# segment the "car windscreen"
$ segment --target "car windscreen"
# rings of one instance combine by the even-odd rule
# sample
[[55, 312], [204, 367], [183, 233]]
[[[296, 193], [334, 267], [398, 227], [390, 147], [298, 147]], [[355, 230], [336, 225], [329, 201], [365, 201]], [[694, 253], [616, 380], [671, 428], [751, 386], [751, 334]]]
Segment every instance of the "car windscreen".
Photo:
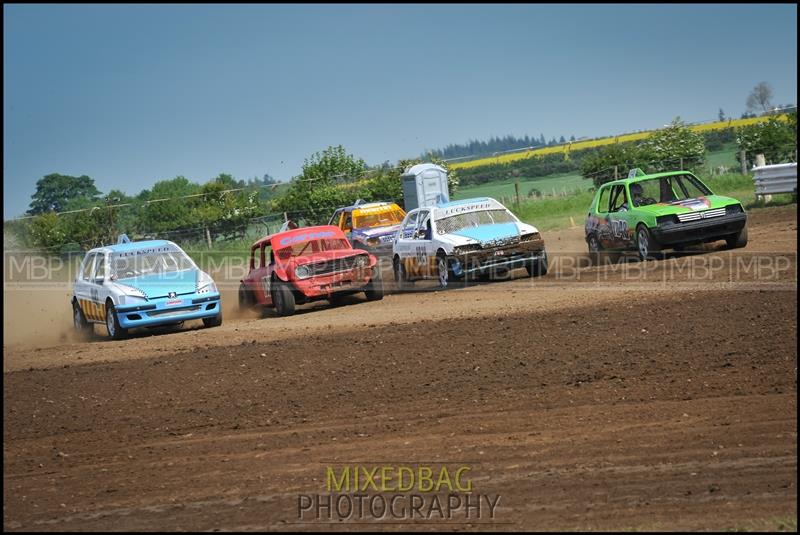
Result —
[[280, 259], [287, 260], [291, 257], [296, 257], [314, 254], [321, 252], [327, 251], [347, 249], [351, 248], [346, 239], [332, 238], [328, 239], [321, 239], [299, 242], [275, 251]]
[[355, 215], [354, 220], [354, 228], [366, 228], [395, 225], [401, 223], [405, 215], [403, 211], [398, 208], [395, 209]]
[[656, 203], [670, 203], [712, 194], [707, 187], [694, 176], [686, 174], [655, 178], [636, 182], [630, 185], [631, 193], [635, 207]]
[[506, 209], [496, 209], [492, 210], [483, 210], [460, 213], [436, 220], [437, 233], [442, 234], [446, 234], [456, 232], [463, 229], [493, 224], [515, 222], [516, 220], [512, 214]]
[[183, 251], [172, 249], [162, 250], [133, 251], [122, 253], [112, 253], [110, 260], [110, 278], [115, 279], [122, 279], [157, 274], [173, 273], [190, 269], [195, 269], [195, 265]]

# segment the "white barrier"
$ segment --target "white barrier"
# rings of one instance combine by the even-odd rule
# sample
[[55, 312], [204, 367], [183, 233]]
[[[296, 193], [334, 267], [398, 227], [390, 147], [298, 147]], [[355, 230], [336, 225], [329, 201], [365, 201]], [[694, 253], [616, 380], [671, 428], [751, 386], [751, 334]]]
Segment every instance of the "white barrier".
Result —
[[766, 196], [781, 193], [797, 193], [797, 163], [781, 164], [756, 166], [752, 168], [756, 196]]

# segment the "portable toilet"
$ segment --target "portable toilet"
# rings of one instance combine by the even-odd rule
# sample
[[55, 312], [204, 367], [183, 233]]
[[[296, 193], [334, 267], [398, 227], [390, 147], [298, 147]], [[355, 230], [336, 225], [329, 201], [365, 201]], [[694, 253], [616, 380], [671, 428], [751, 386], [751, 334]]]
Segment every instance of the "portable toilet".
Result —
[[412, 166], [401, 176], [403, 189], [404, 207], [407, 212], [416, 208], [432, 206], [449, 201], [448, 179], [446, 169], [431, 163], [424, 163]]

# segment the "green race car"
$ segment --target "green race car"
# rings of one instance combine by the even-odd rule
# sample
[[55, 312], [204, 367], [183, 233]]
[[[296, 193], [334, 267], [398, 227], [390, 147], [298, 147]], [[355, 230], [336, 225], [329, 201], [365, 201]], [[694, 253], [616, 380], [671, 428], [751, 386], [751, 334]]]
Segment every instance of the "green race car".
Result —
[[585, 237], [590, 253], [596, 255], [604, 251], [620, 252], [633, 249], [642, 260], [655, 256], [661, 249], [670, 248], [679, 250], [688, 245], [725, 239], [729, 248], [744, 247], [747, 243], [746, 214], [741, 203], [733, 198], [716, 195], [695, 175], [687, 171], [677, 171], [647, 175], [638, 169], [633, 169], [627, 178], [603, 184], [595, 194], [585, 226]]

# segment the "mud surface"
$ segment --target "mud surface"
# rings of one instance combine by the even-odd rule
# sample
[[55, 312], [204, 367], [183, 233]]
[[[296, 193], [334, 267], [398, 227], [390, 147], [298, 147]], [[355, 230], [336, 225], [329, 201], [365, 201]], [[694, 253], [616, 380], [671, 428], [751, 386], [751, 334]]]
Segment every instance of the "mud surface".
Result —
[[[586, 263], [580, 228], [544, 235], [553, 261], [549, 275], [531, 280], [516, 272], [513, 280], [438, 291], [421, 282], [418, 291], [392, 295], [372, 304], [355, 295], [344, 306], [307, 305], [291, 319], [247, 313], [235, 319], [229, 294], [223, 327], [142, 334], [121, 342], [73, 342], [54, 316], [51, 337], [4, 339], [4, 528], [11, 530], [74, 530], [339, 529], [333, 524], [298, 524], [298, 494], [325, 493], [325, 468], [335, 463], [397, 465], [453, 463], [470, 465], [475, 492], [502, 496], [494, 518], [471, 523], [384, 523], [383, 529], [469, 529], [473, 526], [516, 530], [611, 529], [776, 529], [797, 519], [796, 208], [753, 210], [748, 248], [730, 253], [716, 246], [655, 262], [591, 266]], [[4, 306], [27, 300], [29, 314], [3, 318], [7, 332], [47, 318], [46, 293], [5, 290]]]

